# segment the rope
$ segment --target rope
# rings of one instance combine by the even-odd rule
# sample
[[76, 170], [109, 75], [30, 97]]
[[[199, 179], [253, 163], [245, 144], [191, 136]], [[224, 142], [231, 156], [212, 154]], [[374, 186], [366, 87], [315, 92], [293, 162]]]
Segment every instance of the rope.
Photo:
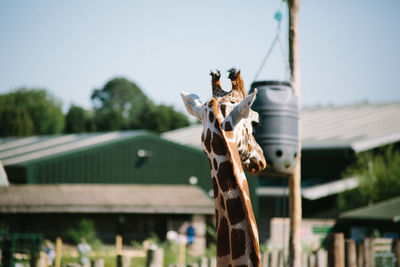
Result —
[[289, 81], [290, 81], [291, 85], [293, 81], [292, 79], [291, 70], [290, 68], [288, 54], [287, 49], [285, 49], [281, 36], [280, 35], [278, 39], [281, 50], [283, 61], [283, 63], [285, 67], [285, 79]]
[[261, 72], [265, 66], [265, 65], [271, 54], [277, 42], [278, 42], [280, 46], [285, 68], [286, 69], [285, 74], [285, 79], [292, 81], [291, 76], [290, 68], [288, 60], [288, 55], [284, 48], [283, 42], [281, 36], [281, 32], [282, 12], [281, 12], [284, 1], [284, 0], [281, 3], [280, 7], [276, 13], [274, 14], [274, 18], [277, 22], [276, 34], [270, 46], [259, 67], [253, 80], [253, 82], [256, 81]]
[[253, 81], [257, 80], [258, 77], [265, 65], [268, 59], [271, 54], [274, 47], [279, 38], [280, 32], [280, 22], [278, 25], [277, 33], [269, 49], [264, 57], [264, 58], [253, 80]]

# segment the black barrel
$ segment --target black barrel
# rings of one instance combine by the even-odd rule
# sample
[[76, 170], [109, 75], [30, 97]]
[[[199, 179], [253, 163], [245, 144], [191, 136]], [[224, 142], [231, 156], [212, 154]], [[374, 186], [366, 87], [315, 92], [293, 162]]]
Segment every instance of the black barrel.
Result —
[[251, 85], [250, 94], [257, 88], [258, 92], [255, 102], [252, 106], [253, 110], [258, 112], [260, 117], [260, 125], [256, 127], [254, 135], [257, 141], [262, 148], [267, 162], [267, 169], [264, 175], [286, 175], [294, 173], [298, 158], [297, 154], [298, 150], [299, 140], [298, 125], [299, 113], [297, 97], [289, 82], [271, 81], [258, 81]]

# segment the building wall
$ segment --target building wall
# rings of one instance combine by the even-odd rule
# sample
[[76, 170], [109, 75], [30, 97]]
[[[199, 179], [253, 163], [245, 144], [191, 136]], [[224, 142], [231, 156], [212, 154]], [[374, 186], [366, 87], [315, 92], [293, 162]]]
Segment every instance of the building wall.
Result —
[[[26, 163], [22, 165], [6, 166], [10, 177], [10, 181], [16, 183], [42, 184], [53, 183], [124, 183], [147, 184], [189, 184], [189, 177], [196, 176], [199, 185], [207, 192], [212, 188], [208, 161], [205, 155], [200, 151], [171, 143], [149, 135], [139, 137], [109, 144], [94, 147], [53, 156], [43, 159]], [[138, 157], [138, 150], [143, 150], [149, 153], [149, 157]]]

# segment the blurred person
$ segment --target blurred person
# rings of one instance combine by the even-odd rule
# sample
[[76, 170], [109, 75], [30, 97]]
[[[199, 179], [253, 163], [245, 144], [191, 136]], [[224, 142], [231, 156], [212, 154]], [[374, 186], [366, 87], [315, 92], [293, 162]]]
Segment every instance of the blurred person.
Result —
[[81, 243], [78, 244], [77, 247], [79, 254], [80, 262], [84, 267], [89, 266], [90, 266], [90, 258], [91, 246], [87, 243], [85, 238], [81, 238]]

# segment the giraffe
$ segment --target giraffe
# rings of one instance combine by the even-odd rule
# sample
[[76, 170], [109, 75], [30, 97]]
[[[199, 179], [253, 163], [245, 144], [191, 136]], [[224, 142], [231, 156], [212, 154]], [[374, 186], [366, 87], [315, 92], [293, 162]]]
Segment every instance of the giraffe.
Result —
[[248, 96], [245, 90], [244, 83], [239, 70], [233, 68], [228, 71], [232, 85], [232, 89], [229, 93], [222, 89], [220, 81], [220, 74], [218, 70], [210, 71], [213, 96], [211, 100], [203, 104], [197, 95], [183, 92], [181, 94], [186, 108], [190, 114], [198, 118], [203, 123], [203, 131], [201, 137], [203, 149], [209, 160], [214, 193], [215, 214], [217, 225], [217, 266], [260, 266], [260, 261], [258, 237], [258, 231], [250, 200], [248, 185], [243, 169], [252, 174], [259, 172], [266, 167], [266, 162], [261, 148], [252, 135], [253, 129], [259, 122], [259, 114], [250, 108], [256, 97], [257, 89]]

